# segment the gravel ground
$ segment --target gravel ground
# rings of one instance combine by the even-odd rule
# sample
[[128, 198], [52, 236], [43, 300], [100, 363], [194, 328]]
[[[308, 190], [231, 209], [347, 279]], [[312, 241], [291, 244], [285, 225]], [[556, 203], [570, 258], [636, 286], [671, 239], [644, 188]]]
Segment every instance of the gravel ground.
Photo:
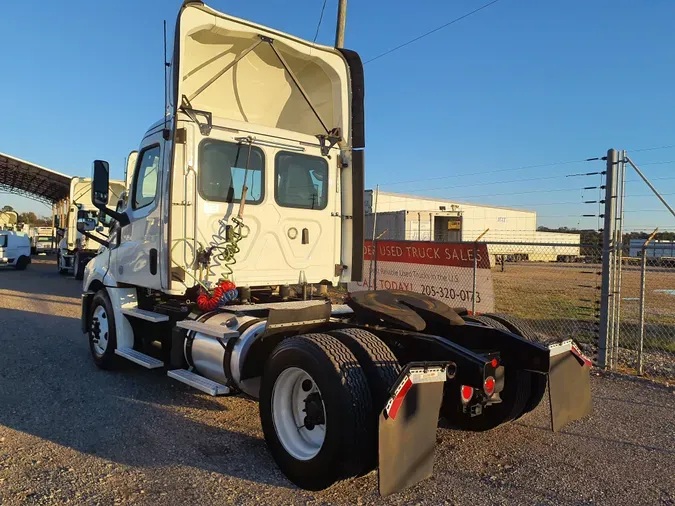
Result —
[[99, 372], [89, 357], [88, 344], [79, 327], [79, 282], [58, 276], [54, 262], [41, 257], [23, 272], [0, 270], [0, 504], [283, 504], [456, 504], [460, 505], [527, 504], [675, 505], [675, 393], [672, 388], [620, 376], [593, 376], [592, 383], [594, 408], [591, 417], [571, 424], [560, 434], [548, 432], [545, 404], [520, 421], [484, 434], [463, 433], [440, 427], [438, 437], [435, 477], [385, 500], [376, 496], [377, 474], [344, 482], [318, 493], [299, 490], [284, 478], [266, 451], [255, 402], [237, 397], [213, 399], [161, 375], [130, 364], [120, 372]]

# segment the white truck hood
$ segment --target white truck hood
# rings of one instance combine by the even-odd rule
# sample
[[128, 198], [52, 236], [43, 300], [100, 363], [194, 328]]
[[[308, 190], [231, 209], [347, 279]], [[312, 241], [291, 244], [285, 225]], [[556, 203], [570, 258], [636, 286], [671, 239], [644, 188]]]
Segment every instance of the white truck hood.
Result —
[[[325, 135], [327, 131], [339, 127], [343, 141], [350, 142], [350, 93], [342, 83], [349, 78], [349, 67], [342, 53], [334, 48], [313, 44], [280, 32], [217, 12], [198, 1], [185, 2], [178, 18], [175, 35], [172, 104], [180, 108], [186, 97], [192, 109], [211, 112], [213, 117], [239, 121], [311, 135]], [[278, 52], [298, 81], [315, 110], [315, 114], [274, 49]]]

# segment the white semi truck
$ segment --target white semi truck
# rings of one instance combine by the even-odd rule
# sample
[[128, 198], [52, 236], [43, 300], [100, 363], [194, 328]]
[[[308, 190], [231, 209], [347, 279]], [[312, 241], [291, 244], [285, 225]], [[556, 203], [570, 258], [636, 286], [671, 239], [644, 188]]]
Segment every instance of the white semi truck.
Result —
[[14, 211], [0, 211], [0, 230], [14, 231], [18, 231], [18, 213]]
[[484, 431], [515, 419], [540, 403], [548, 382], [553, 429], [584, 415], [590, 410], [589, 365], [572, 340], [548, 346], [531, 340], [527, 330], [505, 317], [470, 316], [420, 294], [395, 290], [353, 293], [344, 306], [324, 300], [295, 300], [290, 285], [333, 284], [361, 279], [363, 262], [364, 84], [361, 60], [354, 51], [322, 46], [212, 10], [199, 1], [185, 1], [177, 20], [166, 117], [150, 127], [140, 143], [126, 204], [110, 210], [109, 163], [95, 160], [91, 196], [98, 209], [116, 221], [102, 251], [86, 266], [82, 299], [82, 331], [87, 334], [92, 358], [101, 369], [113, 369], [123, 358], [213, 395], [238, 394], [257, 399], [264, 436], [272, 456], [289, 479], [304, 489], [322, 489], [341, 479], [378, 469], [380, 493], [388, 495], [431, 475], [439, 410], [455, 427]]
[[[71, 181], [70, 186], [69, 196], [61, 201], [54, 204], [54, 220], [56, 229], [57, 267], [60, 274], [72, 273], [76, 279], [81, 280], [84, 274], [84, 267], [97, 253], [100, 247], [95, 238], [106, 239], [109, 231], [106, 223], [100, 223], [99, 218], [99, 210], [92, 204], [91, 187], [93, 181], [89, 178], [74, 177]], [[110, 181], [109, 191], [111, 200], [113, 206], [117, 203], [125, 189], [124, 181]]]
[[31, 244], [31, 254], [52, 254], [55, 250], [55, 239], [52, 227], [32, 227], [29, 232]]

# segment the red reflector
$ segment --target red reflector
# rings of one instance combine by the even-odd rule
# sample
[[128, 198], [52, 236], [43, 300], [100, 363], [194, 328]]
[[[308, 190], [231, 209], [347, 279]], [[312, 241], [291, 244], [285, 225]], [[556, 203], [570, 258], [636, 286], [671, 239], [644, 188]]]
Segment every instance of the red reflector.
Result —
[[410, 378], [408, 376], [405, 380], [402, 386], [401, 385], [389, 407], [388, 405], [388, 415], [391, 419], [395, 419], [403, 401], [406, 395], [412, 386], [413, 384]]
[[495, 379], [491, 376], [489, 376], [489, 377], [485, 379], [484, 385], [484, 389], [485, 393], [489, 396], [493, 394], [494, 393], [495, 385]]
[[491, 366], [494, 368], [497, 368], [498, 364], [498, 360], [495, 358], [493, 358], [491, 362]]
[[461, 395], [462, 401], [466, 403], [470, 401], [473, 395], [474, 391], [474, 390], [471, 386], [462, 385], [461, 388]]

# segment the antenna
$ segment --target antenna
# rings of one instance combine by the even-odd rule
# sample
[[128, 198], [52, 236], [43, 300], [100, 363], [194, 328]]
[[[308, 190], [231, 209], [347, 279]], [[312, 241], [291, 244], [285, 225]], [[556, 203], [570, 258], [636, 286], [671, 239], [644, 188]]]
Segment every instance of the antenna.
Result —
[[168, 92], [167, 68], [171, 66], [171, 62], [167, 62], [167, 46], [166, 23], [166, 20], [163, 21], [163, 28], [164, 66], [164, 113], [163, 111], [164, 120], [163, 138], [168, 141], [170, 137], [170, 133], [167, 127]]

